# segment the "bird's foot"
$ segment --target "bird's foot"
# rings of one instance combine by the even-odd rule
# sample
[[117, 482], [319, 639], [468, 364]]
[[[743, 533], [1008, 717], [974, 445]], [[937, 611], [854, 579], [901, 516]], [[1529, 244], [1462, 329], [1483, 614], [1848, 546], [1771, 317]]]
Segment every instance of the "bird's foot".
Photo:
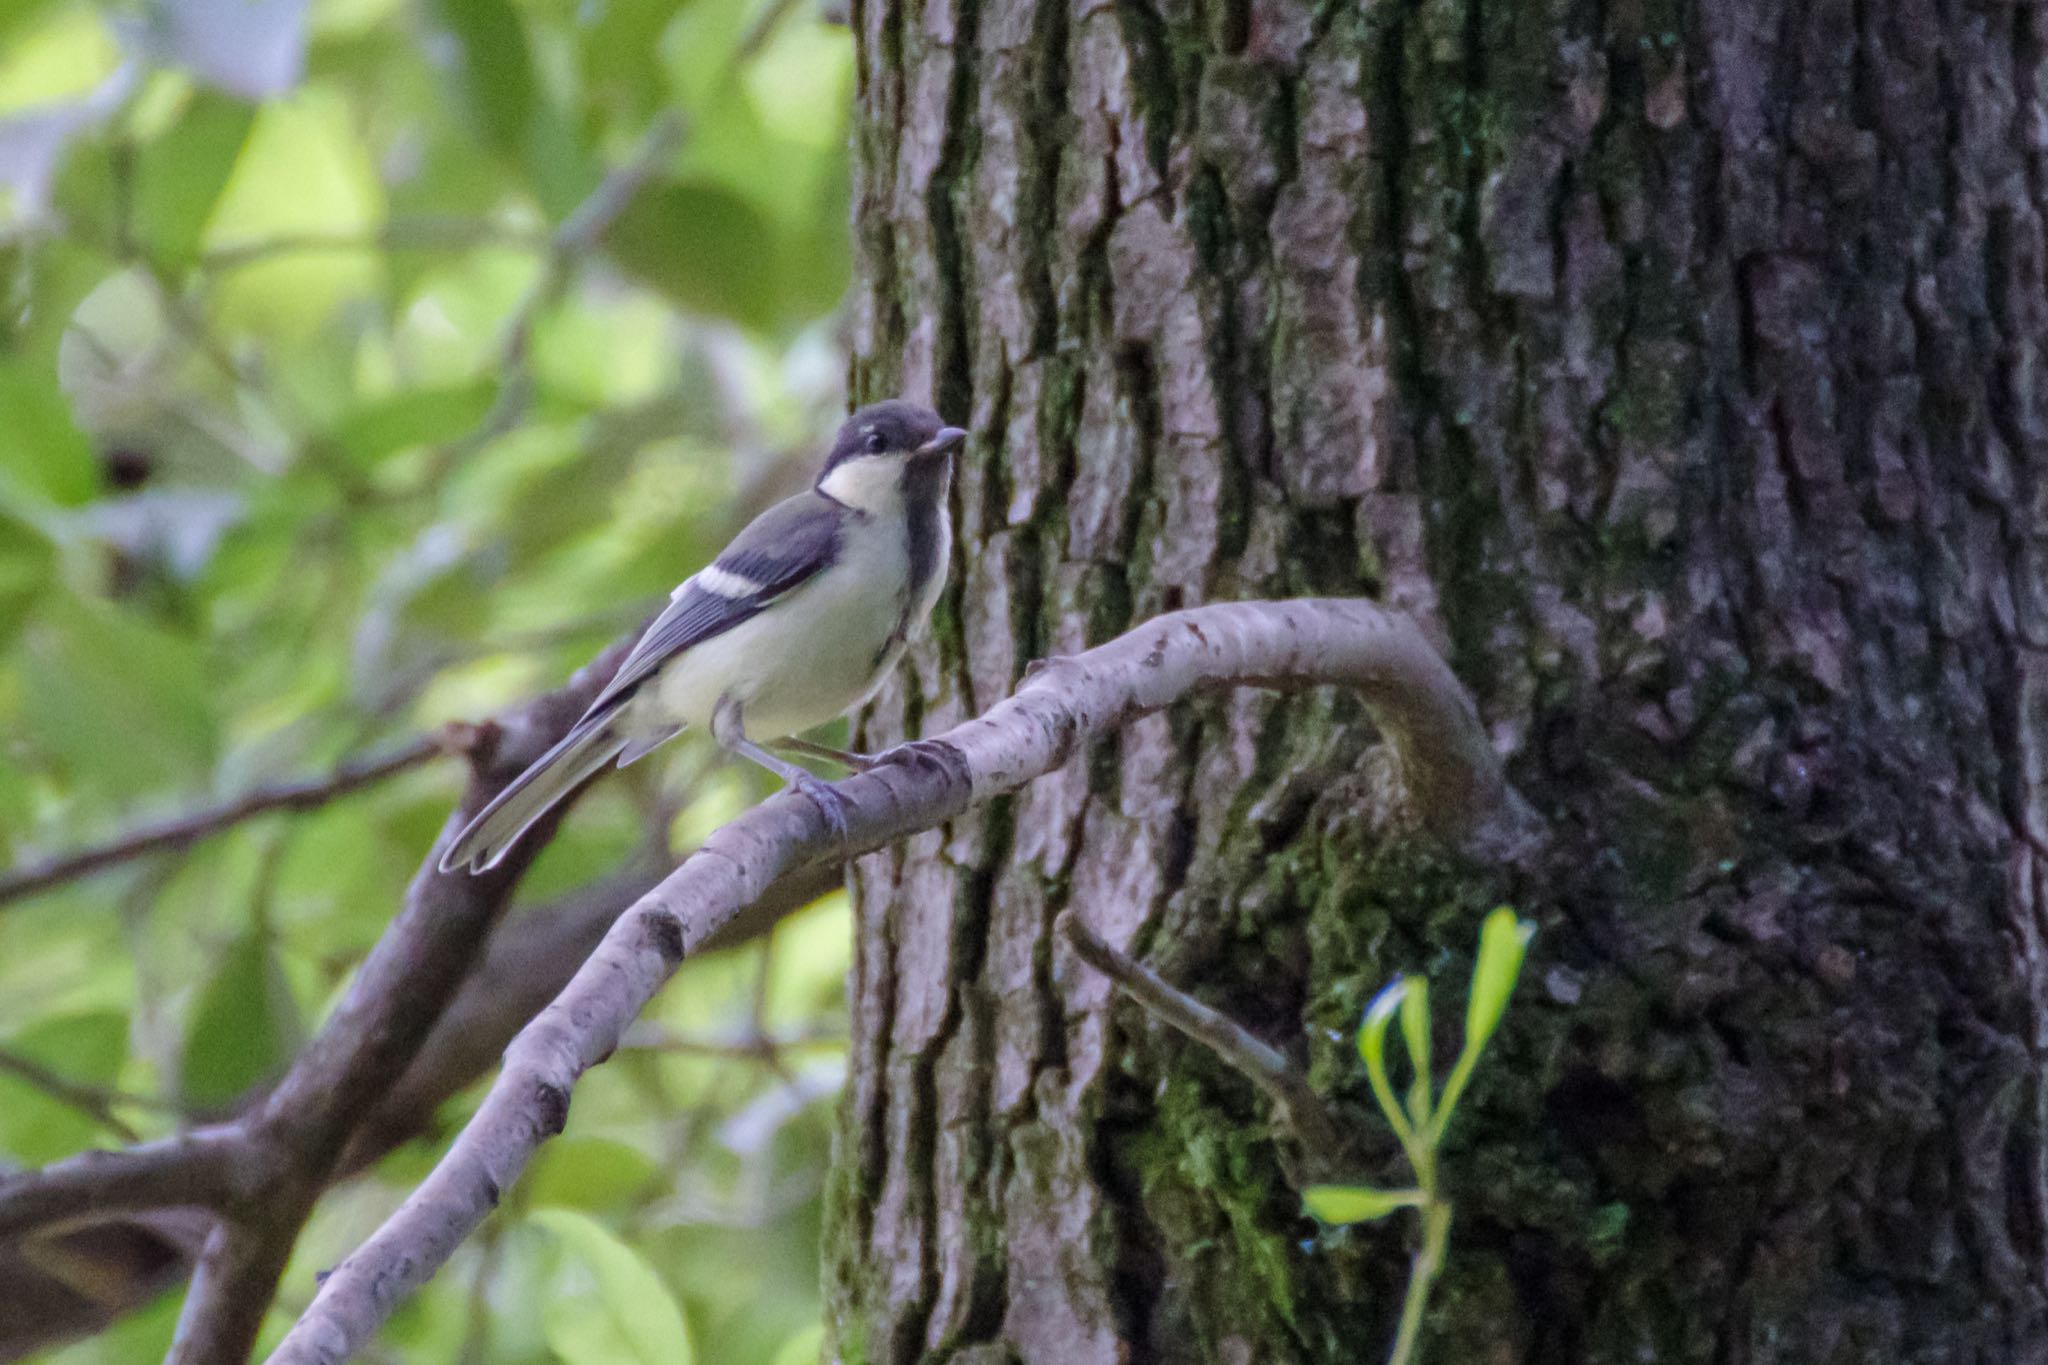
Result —
[[850, 836], [846, 800], [833, 786], [810, 774], [803, 773], [792, 779], [792, 785], [816, 806], [824, 818], [829, 831], [837, 842], [844, 844]]
[[895, 765], [934, 768], [942, 777], [951, 778], [964, 775], [964, 759], [957, 747], [940, 741], [919, 739], [895, 745], [872, 758], [873, 766]]

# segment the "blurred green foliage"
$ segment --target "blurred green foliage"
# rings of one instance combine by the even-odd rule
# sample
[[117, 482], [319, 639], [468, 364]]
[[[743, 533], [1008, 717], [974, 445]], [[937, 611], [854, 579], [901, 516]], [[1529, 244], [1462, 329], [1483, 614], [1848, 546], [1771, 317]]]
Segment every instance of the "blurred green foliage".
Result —
[[[0, 7], [0, 827], [0, 860], [19, 864], [373, 751], [449, 719], [476, 719], [563, 679], [703, 561], [747, 512], [798, 483], [839, 405], [844, 366], [831, 317], [846, 281], [851, 38], [806, 5], [763, 0], [10, 0]], [[817, 1204], [837, 1076], [847, 938], [843, 907], [830, 902], [782, 926], [768, 955], [751, 948], [689, 965], [628, 1047], [580, 1088], [568, 1128], [477, 1241], [392, 1323], [384, 1359], [513, 1361], [655, 1359], [784, 1362], [815, 1357]], [[137, 860], [0, 908], [0, 1052], [33, 1066], [0, 1070], [0, 1162], [23, 1166], [168, 1130], [274, 1076], [319, 1022], [393, 911], [461, 786], [457, 765], [441, 760], [309, 813], [266, 815], [177, 853]], [[761, 792], [756, 777], [678, 744], [675, 759], [634, 767], [588, 797], [527, 880], [534, 901], [588, 882], [652, 842], [680, 850]], [[442, 1132], [332, 1194], [301, 1244], [267, 1337], [431, 1160], [475, 1096], [451, 1103]], [[109, 1362], [160, 1358], [178, 1307], [176, 1294], [50, 1360]], [[700, 1044], [763, 1030], [805, 1040], [772, 1058]], [[650, 158], [650, 131], [670, 116], [681, 135]]]

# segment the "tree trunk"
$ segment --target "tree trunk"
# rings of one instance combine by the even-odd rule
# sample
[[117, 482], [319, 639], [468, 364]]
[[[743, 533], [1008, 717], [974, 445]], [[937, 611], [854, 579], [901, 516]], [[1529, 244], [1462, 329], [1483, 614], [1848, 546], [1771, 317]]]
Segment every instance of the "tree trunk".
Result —
[[955, 721], [1002, 695], [1034, 656], [1073, 650], [1179, 604], [1310, 592], [1376, 595], [1413, 612], [1442, 644], [1554, 837], [1542, 867], [1516, 885], [1422, 846], [1370, 802], [1374, 739], [1351, 698], [1234, 694], [1150, 719], [1021, 795], [859, 868], [854, 1054], [825, 1250], [837, 1357], [850, 1361], [1374, 1361], [1388, 1349], [1413, 1230], [1403, 1219], [1327, 1234], [1299, 1214], [1295, 1148], [1247, 1083], [1113, 991], [1050, 933], [1065, 906], [1296, 1058], [1384, 1158], [1357, 1175], [1397, 1180], [1349, 1045], [1363, 1002], [1400, 969], [1440, 979], [1437, 1038], [1451, 1044], [1480, 911], [1503, 894], [1542, 925], [1519, 996], [1453, 1131], [1445, 1174], [1458, 1211], [1424, 1346], [1437, 1362], [2048, 1362], [2043, 924], [2048, 899], [2048, 434], [2044, 434], [2043, 9], [2009, 0], [1397, 1], [1312, 6], [1294, 1], [861, 0], [856, 381], [859, 397], [925, 392], [975, 433], [956, 491], [960, 545], [934, 637], [867, 721], [871, 741]]

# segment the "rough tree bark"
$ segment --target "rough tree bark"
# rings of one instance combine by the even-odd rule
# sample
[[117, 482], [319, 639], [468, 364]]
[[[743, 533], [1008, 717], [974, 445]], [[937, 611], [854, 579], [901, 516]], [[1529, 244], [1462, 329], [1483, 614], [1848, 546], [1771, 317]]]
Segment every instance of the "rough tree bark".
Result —
[[1229, 597], [1376, 591], [1434, 629], [1556, 839], [1547, 866], [1517, 884], [1428, 850], [1369, 805], [1374, 740], [1350, 702], [1238, 695], [1156, 717], [1015, 798], [860, 866], [854, 1060], [831, 1203], [826, 1276], [841, 1360], [1358, 1361], [1385, 1351], [1405, 1267], [1400, 1225], [1318, 1239], [1289, 1184], [1290, 1155], [1247, 1083], [1110, 992], [1050, 931], [1065, 906], [1308, 1065], [1316, 1085], [1369, 1123], [1347, 1038], [1365, 998], [1396, 969], [1460, 978], [1483, 906], [1503, 894], [1543, 924], [1523, 991], [1451, 1137], [1458, 1224], [1427, 1342], [1444, 1362], [2048, 1361], [2043, 915], [2048, 906], [2048, 433], [2044, 428], [2042, 9], [1958, 0], [1528, 0], [1116, 0], [859, 0], [857, 396], [926, 392], [977, 435], [956, 492], [962, 535], [936, 637], [868, 720], [871, 741], [955, 721], [1003, 694], [1034, 655], [1078, 649], [1164, 608]]

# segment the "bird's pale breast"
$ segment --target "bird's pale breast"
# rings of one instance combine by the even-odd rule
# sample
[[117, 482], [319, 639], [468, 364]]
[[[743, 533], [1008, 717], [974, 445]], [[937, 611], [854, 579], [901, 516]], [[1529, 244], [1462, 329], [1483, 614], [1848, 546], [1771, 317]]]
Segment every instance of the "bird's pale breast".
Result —
[[[907, 576], [904, 547], [898, 536], [850, 535], [842, 545], [839, 559], [816, 579], [740, 625], [693, 646], [666, 666], [636, 705], [635, 727], [655, 731], [675, 725], [706, 726], [721, 696], [739, 699], [744, 730], [757, 739], [799, 734], [855, 708], [873, 694], [901, 654], [908, 628], [920, 623], [936, 590], [928, 585], [917, 604], [905, 604], [899, 591]], [[906, 605], [917, 615], [906, 622]]]

